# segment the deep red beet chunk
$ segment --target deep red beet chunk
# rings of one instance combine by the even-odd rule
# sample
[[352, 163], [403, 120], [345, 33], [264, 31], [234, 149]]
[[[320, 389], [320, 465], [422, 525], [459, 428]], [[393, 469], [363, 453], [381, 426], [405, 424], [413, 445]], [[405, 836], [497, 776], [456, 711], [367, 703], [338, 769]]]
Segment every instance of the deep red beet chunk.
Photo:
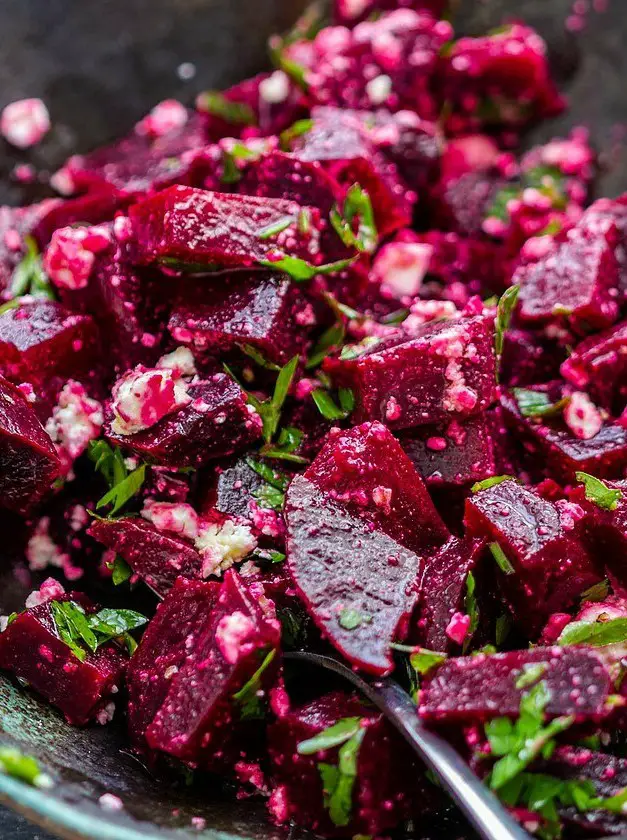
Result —
[[[273, 667], [265, 669], [252, 691], [252, 703], [261, 699], [254, 693], [272, 684], [272, 676], [276, 672], [279, 625], [275, 618], [273, 605], [258, 591], [249, 590], [236, 573], [228, 571], [218, 591], [214, 584], [178, 584], [165, 599], [156, 617], [161, 627], [173, 622], [185, 625], [185, 634], [173, 627], [168, 637], [157, 629], [146, 634], [146, 646], [139, 654], [129, 675], [130, 711], [131, 730], [140, 743], [143, 736], [150, 748], [190, 762], [219, 766], [237, 735], [237, 722], [246, 717], [241, 696], [234, 697], [256, 673], [267, 657], [273, 655]], [[161, 668], [176, 665], [167, 678]]]
[[276, 261], [281, 253], [316, 263], [323, 262], [317, 236], [320, 215], [316, 208], [308, 208], [309, 229], [304, 233], [298, 224], [301, 206], [292, 201], [217, 193], [180, 186], [175, 186], [133, 206], [129, 212], [133, 228], [132, 251], [135, 260], [141, 264], [157, 262], [175, 267], [180, 264], [211, 266], [250, 266], [268, 259]]
[[564, 378], [577, 388], [588, 391], [595, 402], [611, 412], [620, 413], [627, 402], [627, 322], [624, 321], [607, 331], [589, 337], [580, 342], [562, 365], [560, 370]]
[[586, 589], [601, 579], [594, 557], [589, 552], [585, 538], [586, 513], [580, 506], [566, 502], [551, 503], [511, 478], [471, 495], [466, 502], [465, 524], [469, 535], [488, 540], [501, 571], [500, 580], [502, 589], [512, 605], [514, 618], [532, 635], [537, 634], [551, 613], [566, 610], [574, 604]]
[[211, 380], [192, 384], [188, 388], [189, 404], [164, 417], [151, 427], [133, 434], [115, 434], [109, 420], [106, 432], [111, 441], [138, 455], [153, 459], [160, 465], [178, 467], [195, 467], [243, 448], [261, 435], [261, 423], [257, 414], [247, 405], [244, 392], [227, 374], [215, 374]]
[[[269, 750], [275, 789], [268, 803], [271, 819], [280, 824], [292, 821], [317, 833], [344, 836], [349, 834], [364, 833], [377, 836], [396, 825], [411, 812], [411, 794], [419, 791], [419, 772], [403, 744], [381, 714], [361, 702], [356, 696], [335, 692], [283, 713], [269, 728]], [[332, 812], [324, 792], [319, 763], [337, 765], [339, 759], [337, 747], [306, 755], [299, 754], [297, 746], [346, 718], [358, 718], [365, 731], [358, 751], [356, 779], [342, 813]]]
[[390, 643], [406, 633], [408, 617], [417, 599], [422, 575], [422, 564], [418, 556], [356, 516], [346, 512], [324, 492], [304, 477], [298, 475], [289, 486], [286, 499], [287, 548], [289, 570], [310, 615], [325, 636], [355, 666], [374, 674], [386, 674], [392, 667]]
[[190, 300], [184, 299], [175, 306], [168, 325], [172, 335], [177, 341], [213, 355], [230, 351], [240, 345], [252, 345], [268, 360], [276, 364], [284, 364], [303, 349], [307, 337], [306, 328], [315, 316], [310, 305], [295, 285], [283, 277], [264, 272], [256, 272], [245, 278], [238, 275], [228, 282], [222, 281], [200, 287]]
[[[114, 643], [107, 643], [93, 652], [86, 652], [83, 662], [61, 638], [52, 612], [51, 601], [44, 601], [18, 615], [0, 635], [0, 668], [8, 670], [27, 682], [33, 689], [62, 711], [69, 723], [83, 725], [102, 716], [103, 723], [112, 716], [113, 708], [109, 705], [120, 690], [128, 655]], [[72, 592], [71, 596], [60, 596], [60, 600], [77, 600], [89, 613], [96, 610], [84, 596]]]
[[606, 702], [613, 689], [612, 680], [601, 656], [593, 649], [560, 647], [538, 648], [526, 651], [515, 651], [491, 655], [482, 654], [446, 660], [432, 675], [426, 677], [419, 703], [419, 712], [422, 718], [440, 724], [474, 723], [502, 716], [517, 717], [525, 687], [516, 687], [516, 682], [525, 672], [525, 666], [541, 663], [545, 666], [542, 676], [551, 695], [545, 711], [549, 716], [572, 715], [579, 720], [601, 720], [611, 711]]
[[59, 458], [53, 445], [23, 393], [15, 386], [0, 377], [0, 493], [2, 506], [20, 513], [25, 513], [35, 505], [47, 492], [60, 471]]
[[476, 316], [455, 321], [427, 324], [420, 328], [416, 337], [408, 339], [389, 339], [373, 344], [354, 358], [348, 353], [338, 359], [330, 359], [325, 362], [325, 368], [337, 384], [354, 390], [356, 404], [353, 421], [380, 420], [396, 430], [458, 419], [483, 411], [494, 399], [495, 379], [492, 318], [485, 316]]
[[305, 473], [305, 478], [314, 483], [341, 507], [386, 533], [397, 542], [422, 555], [428, 554], [448, 539], [448, 532], [436, 510], [424, 484], [394, 436], [379, 422], [363, 424], [344, 433], [336, 429], [332, 430], [318, 456]]

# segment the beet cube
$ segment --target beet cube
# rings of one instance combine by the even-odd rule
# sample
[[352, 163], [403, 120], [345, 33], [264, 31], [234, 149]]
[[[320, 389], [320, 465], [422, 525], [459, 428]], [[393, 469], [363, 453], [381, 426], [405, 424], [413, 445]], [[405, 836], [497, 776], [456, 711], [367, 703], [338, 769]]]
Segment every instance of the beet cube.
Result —
[[[379, 836], [392, 828], [409, 815], [411, 807], [409, 794], [418, 790], [419, 772], [406, 748], [380, 713], [365, 705], [356, 696], [334, 692], [287, 712], [269, 727], [269, 749], [275, 788], [269, 802], [270, 817], [279, 824], [290, 821], [325, 836], [348, 836], [357, 833]], [[360, 718], [365, 729], [357, 760], [357, 776], [347, 808], [348, 825], [338, 826], [334, 824], [325, 805], [322, 782], [319, 767], [320, 762], [336, 765], [338, 761], [338, 748], [331, 748], [312, 755], [299, 755], [298, 746], [344, 718]]]
[[475, 316], [454, 321], [425, 324], [412, 339], [387, 339], [373, 345], [355, 358], [326, 359], [325, 367], [336, 384], [352, 388], [356, 398], [356, 408], [353, 414], [353, 421], [379, 420], [396, 429], [447, 422], [481, 412], [493, 401], [495, 390], [495, 375], [492, 318], [484, 316]]
[[204, 284], [192, 301], [184, 299], [174, 307], [168, 327], [175, 340], [213, 355], [231, 350], [241, 344], [249, 344], [258, 349], [265, 358], [277, 364], [284, 364], [292, 357], [301, 351], [306, 340], [306, 334], [301, 321], [312, 309], [294, 283], [263, 271], [245, 277], [238, 276], [233, 282]]
[[496, 468], [492, 440], [492, 429], [485, 414], [468, 418], [462, 422], [453, 421], [446, 426], [436, 427], [420, 427], [402, 434], [400, 438], [401, 445], [418, 471], [423, 477], [428, 486], [462, 486], [482, 480], [496, 474]]
[[[447, 652], [452, 650], [459, 651], [459, 641], [449, 626], [455, 613], [466, 614], [465, 601], [468, 574], [472, 572], [476, 579], [478, 568], [485, 556], [485, 540], [452, 537], [439, 551], [425, 562], [425, 571], [419, 605], [416, 612], [418, 618], [412, 634], [418, 644], [428, 649]], [[470, 641], [471, 635], [466, 635], [462, 642]]]
[[142, 457], [148, 457], [163, 466], [180, 467], [197, 467], [210, 460], [228, 455], [252, 442], [261, 435], [261, 422], [259, 416], [248, 406], [243, 390], [227, 374], [215, 374], [211, 380], [191, 384], [187, 390], [191, 402], [173, 413], [164, 417], [153, 426], [133, 434], [116, 434], [111, 427], [111, 419], [106, 423], [107, 437], [116, 444]]
[[510, 327], [504, 334], [503, 352], [501, 357], [500, 370], [500, 383], [510, 386], [523, 386], [546, 382], [558, 378], [560, 370], [559, 363], [561, 359], [565, 358], [565, 350], [535, 332]]
[[611, 412], [620, 413], [623, 409], [627, 400], [627, 322], [623, 321], [608, 331], [585, 339], [578, 344], [560, 369], [563, 377], [579, 389], [589, 392], [595, 402]]
[[615, 251], [617, 231], [613, 226], [607, 233], [599, 232], [589, 226], [578, 226], [567, 233], [563, 240], [554, 240], [547, 254], [534, 262], [529, 262], [518, 267], [512, 278], [512, 283], [520, 286], [518, 314], [522, 322], [535, 323], [549, 322], [562, 316], [566, 317], [574, 329], [579, 330], [608, 327], [617, 319], [619, 272]]
[[338, 505], [354, 515], [373, 525], [399, 543], [421, 555], [427, 554], [447, 540], [448, 532], [436, 510], [424, 484], [398, 442], [387, 428], [379, 422], [362, 424], [344, 433], [335, 428], [330, 432], [320, 453], [305, 473], [305, 478], [314, 483]]
[[[117, 645], [109, 643], [99, 647], [95, 653], [88, 652], [82, 662], [60, 638], [51, 610], [51, 602], [47, 601], [20, 613], [0, 635], [0, 668], [8, 670], [25, 681], [52, 704], [62, 711], [70, 724], [83, 725], [97, 718], [118, 691], [123, 678], [127, 657]], [[72, 600], [78, 600], [90, 611], [90, 604], [84, 597], [72, 595]]]
[[100, 348], [98, 328], [91, 317], [74, 313], [56, 302], [42, 299], [32, 299], [0, 314], [0, 373], [18, 382], [28, 381], [43, 388], [52, 377], [72, 378], [84, 381], [100, 366]]
[[21, 391], [9, 382], [0, 377], [0, 505], [18, 513], [26, 513], [43, 497], [60, 471], [59, 458], [50, 438], [43, 429], [33, 409]]
[[91, 536], [123, 558], [140, 578], [160, 596], [164, 597], [174, 584], [176, 577], [199, 578], [202, 565], [202, 559], [194, 547], [187, 541], [174, 535], [161, 533], [150, 523], [138, 517], [128, 517], [119, 519], [99, 519], [94, 521], [88, 531]]
[[533, 649], [489, 655], [484, 654], [448, 659], [432, 674], [425, 677], [419, 703], [419, 714], [423, 719], [440, 724], [476, 723], [500, 716], [518, 717], [521, 698], [526, 689], [516, 687], [517, 680], [524, 672], [525, 666], [541, 662], [547, 665], [542, 677], [551, 696], [545, 711], [551, 717], [573, 714], [578, 721], [599, 721], [611, 711], [605, 702], [613, 690], [613, 682], [601, 656], [595, 650], [576, 647], [537, 647]]
[[251, 518], [251, 503], [254, 499], [254, 493], [262, 487], [264, 482], [260, 475], [250, 467], [245, 458], [240, 458], [225, 467], [216, 467], [210, 474], [202, 476], [206, 482], [202, 490], [201, 512], [210, 509], [214, 509], [226, 515], [244, 518]]
[[[191, 611], [180, 603], [185, 593], [178, 584], [164, 600], [157, 629], [149, 635], [147, 645], [129, 677], [132, 732], [144, 734], [148, 747], [190, 762], [219, 766], [226, 750], [233, 742], [242, 712], [234, 696], [257, 671], [268, 654], [277, 649], [280, 637], [279, 625], [274, 616], [274, 606], [259, 591], [247, 588], [236, 573], [229, 569], [218, 592], [209, 584], [204, 604], [194, 603]], [[277, 665], [275, 656], [274, 667], [265, 669], [258, 691], [271, 684]], [[167, 621], [186, 625], [186, 636], [175, 628], [166, 635], [162, 627]], [[162, 671], [162, 664], [178, 667], [174, 672]]]
[[526, 459], [532, 467], [540, 466], [548, 475], [564, 482], [574, 481], [575, 471], [583, 471], [604, 478], [619, 478], [624, 476], [627, 453], [627, 429], [620, 424], [605, 422], [593, 437], [586, 439], [575, 437], [561, 418], [543, 418], [542, 423], [531, 417], [523, 417], [516, 400], [511, 394], [503, 393], [501, 400], [506, 423], [512, 429], [524, 446]]
[[[319, 228], [319, 214], [316, 208], [308, 208], [311, 215], [311, 230], [307, 233], [299, 232], [297, 224], [301, 206], [291, 201], [219, 193], [179, 186], [174, 186], [131, 207], [130, 216], [133, 227], [132, 250], [137, 263], [145, 264], [157, 261], [228, 266], [249, 266], [272, 257], [280, 252], [315, 262], [323, 262], [317, 241], [311, 234]], [[275, 226], [289, 223], [276, 234], [267, 234]]]
[[418, 556], [355, 516], [348, 514], [314, 484], [302, 476], [296, 476], [287, 490], [286, 515], [288, 568], [311, 617], [325, 636], [355, 666], [374, 674], [387, 674], [393, 666], [389, 644], [407, 631], [406, 622], [417, 599], [422, 575], [421, 561]]
[[496, 551], [504, 554], [505, 561], [500, 564], [504, 574], [499, 575], [501, 587], [513, 608], [514, 617], [532, 636], [539, 632], [551, 613], [566, 610], [578, 600], [582, 592], [602, 578], [585, 544], [585, 514], [581, 507], [567, 502], [551, 503], [511, 478], [473, 494], [466, 501], [465, 521], [468, 534], [497, 544]]

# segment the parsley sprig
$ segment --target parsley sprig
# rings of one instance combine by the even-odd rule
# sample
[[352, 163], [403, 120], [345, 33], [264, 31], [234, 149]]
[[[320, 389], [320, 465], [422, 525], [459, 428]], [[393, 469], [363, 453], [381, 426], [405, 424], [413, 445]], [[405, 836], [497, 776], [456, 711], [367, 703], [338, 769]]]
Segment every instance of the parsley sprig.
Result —
[[273, 647], [264, 657], [259, 667], [241, 688], [233, 694], [233, 699], [237, 704], [239, 711], [240, 720], [244, 720], [263, 719], [265, 715], [265, 705], [261, 691], [261, 680], [264, 673], [268, 668], [276, 657], [277, 651]]
[[575, 473], [577, 481], [583, 483], [586, 499], [590, 501], [602, 509], [610, 511], [615, 510], [619, 502], [623, 497], [622, 491], [618, 489], [612, 489], [603, 481], [591, 475], [584, 472], [579, 471]]
[[[356, 182], [348, 190], [341, 210], [336, 204], [331, 211], [330, 216], [331, 224], [344, 244], [349, 247], [354, 247], [361, 252], [371, 253], [377, 248], [378, 236], [372, 205], [369, 194]], [[357, 219], [357, 233], [353, 229]]]
[[96, 471], [104, 477], [109, 487], [108, 492], [104, 494], [96, 504], [96, 510], [111, 506], [107, 517], [113, 517], [139, 492], [145, 480], [147, 466], [143, 464], [129, 473], [122, 451], [101, 439], [89, 443], [88, 456], [94, 465]]
[[81, 605], [73, 601], [52, 601], [49, 606], [59, 637], [72, 651], [80, 661], [85, 661], [88, 652], [95, 653], [100, 646], [114, 639], [123, 639], [127, 646], [129, 653], [133, 653], [137, 645], [129, 631], [136, 629], [147, 623], [147, 618], [140, 613], [130, 610], [102, 609], [95, 613], [87, 613]]
[[515, 388], [511, 390], [516, 400], [521, 415], [525, 417], [544, 417], [559, 416], [568, 405], [570, 401], [569, 397], [563, 398], [553, 403], [545, 392], [522, 388]]
[[13, 299], [2, 309], [11, 308], [19, 303], [19, 300], [14, 303], [15, 299], [27, 294], [36, 297], [55, 300], [56, 296], [53, 288], [42, 266], [41, 258], [36, 240], [32, 236], [28, 235], [23, 238], [26, 246], [26, 252], [14, 270], [11, 279], [10, 291]]

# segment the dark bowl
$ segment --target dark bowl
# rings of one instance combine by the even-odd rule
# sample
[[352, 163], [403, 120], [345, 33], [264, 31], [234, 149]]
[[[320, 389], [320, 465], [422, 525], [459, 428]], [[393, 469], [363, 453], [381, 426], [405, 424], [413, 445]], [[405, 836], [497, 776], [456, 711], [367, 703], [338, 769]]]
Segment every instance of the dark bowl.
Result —
[[[156, 102], [171, 96], [190, 103], [203, 88], [226, 86], [266, 66], [265, 41], [269, 33], [286, 28], [299, 13], [303, 0], [21, 0], [3, 0], [0, 51], [0, 107], [24, 96], [41, 96], [50, 107], [54, 127], [43, 144], [30, 153], [17, 155], [7, 146], [0, 148], [0, 200], [16, 204], [29, 198], [10, 177], [15, 163], [32, 162], [38, 169], [52, 171], [71, 153], [86, 150], [123, 134]], [[270, 840], [287, 834], [268, 825], [261, 802], [238, 801], [218, 782], [209, 780], [199, 789], [173, 789], [152, 778], [124, 749], [123, 732], [115, 727], [71, 729], [56, 712], [6, 678], [0, 677], [0, 739], [37, 756], [55, 781], [55, 787], [45, 792], [0, 774], [0, 801], [60, 837], [96, 840], [154, 840], [196, 838]], [[466, 0], [456, 22], [458, 31], [479, 32], [510, 17], [522, 18], [536, 26], [548, 42], [554, 72], [572, 107], [566, 115], [537, 129], [527, 140], [527, 144], [567, 132], [573, 125], [586, 124], [605, 165], [598, 194], [616, 195], [627, 189], [627, 157], [620, 141], [622, 124], [627, 123], [627, 103], [625, 97], [627, 22], [623, 0], [613, 0], [604, 14], [590, 12], [586, 29], [574, 36], [564, 26], [573, 0]], [[37, 579], [28, 580], [21, 560], [8, 561], [0, 578], [0, 614], [20, 608]], [[445, 820], [442, 826], [429, 826], [428, 837], [439, 840], [470, 835], [454, 821]], [[121, 812], [106, 811], [97, 802], [105, 791], [119, 795], [125, 804]], [[187, 61], [197, 70], [193, 79], [183, 80], [176, 70]], [[15, 827], [5, 822], [0, 836], [15, 837]], [[207, 821], [204, 831], [191, 826], [194, 815]], [[305, 835], [292, 831], [292, 839]]]

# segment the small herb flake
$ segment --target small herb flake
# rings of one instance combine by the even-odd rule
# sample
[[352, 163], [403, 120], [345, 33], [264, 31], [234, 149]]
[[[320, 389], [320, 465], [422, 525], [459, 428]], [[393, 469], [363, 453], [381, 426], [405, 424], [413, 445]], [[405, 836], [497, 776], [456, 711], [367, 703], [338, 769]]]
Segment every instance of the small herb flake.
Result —
[[515, 682], [515, 687], [518, 689], [528, 688], [538, 682], [545, 674], [549, 667], [547, 662], [539, 662], [535, 663], [527, 663], [523, 665], [522, 672]]
[[516, 480], [513, 476], [504, 474], [504, 475], [490, 477], [484, 480], [474, 483], [470, 489], [473, 494], [490, 488], [508, 480]]
[[465, 612], [470, 618], [470, 622], [466, 636], [463, 643], [462, 653], [465, 653], [472, 640], [473, 637], [478, 628], [480, 619], [480, 613], [476, 596], [476, 581], [472, 572], [469, 572], [466, 579], [466, 592], [464, 600], [464, 608]]
[[351, 631], [372, 620], [354, 608], [346, 608], [341, 611], [338, 618], [338, 622], [341, 627], [347, 631]]
[[296, 282], [305, 282], [310, 280], [319, 274], [324, 275], [337, 273], [342, 271], [352, 264], [355, 258], [344, 259], [330, 263], [319, 265], [314, 265], [300, 258], [291, 256], [286, 254], [279, 253], [272, 259], [264, 259], [257, 261], [260, 265], [286, 273]]
[[300, 755], [312, 755], [341, 745], [345, 743], [359, 731], [361, 727], [361, 719], [358, 717], [348, 717], [340, 720], [311, 738], [300, 742], [297, 746], [297, 753]]
[[41, 770], [38, 760], [33, 757], [22, 753], [19, 749], [6, 746], [0, 747], [0, 772], [38, 788], [49, 788], [53, 786], [52, 778]]
[[513, 574], [515, 570], [503, 550], [497, 542], [493, 542], [489, 544], [490, 550], [499, 568], [507, 575]]
[[297, 221], [293, 216], [287, 216], [274, 223], [270, 224], [258, 231], [257, 235], [260, 239], [264, 240], [272, 238], [280, 234]]
[[584, 472], [579, 471], [575, 473], [577, 481], [584, 483], [585, 496], [587, 500], [593, 503], [602, 509], [611, 511], [616, 509], [619, 500], [623, 498], [623, 494], [621, 490], [611, 488], [603, 481], [595, 477]]
[[502, 355], [504, 343], [504, 337], [505, 333], [509, 327], [518, 298], [519, 290], [519, 286], [510, 286], [501, 296], [498, 303], [495, 324], [495, 351], [498, 361]]
[[219, 91], [205, 91], [198, 96], [197, 101], [197, 106], [199, 110], [220, 118], [230, 123], [240, 125], [255, 125], [257, 121], [254, 111], [247, 104], [229, 100]]
[[95, 613], [86, 613], [82, 606], [73, 601], [52, 601], [49, 606], [59, 637], [72, 651], [80, 661], [85, 661], [88, 650], [93, 653], [103, 644], [115, 639], [123, 639], [132, 654], [136, 644], [128, 632], [142, 626], [147, 623], [146, 617], [136, 611], [121, 609], [102, 609]]
[[547, 417], [560, 415], [570, 402], [569, 396], [552, 403], [546, 393], [522, 388], [514, 388], [513, 393], [517, 403], [520, 413], [525, 417]]
[[583, 644], [598, 647], [625, 642], [627, 638], [627, 618], [619, 618], [591, 621], [578, 621], [570, 622], [562, 631], [557, 641], [561, 646]]
[[275, 659], [277, 651], [273, 647], [265, 656], [260, 666], [244, 685], [233, 695], [233, 699], [237, 704], [239, 708], [240, 720], [264, 719], [265, 713], [265, 706], [261, 693], [261, 679], [264, 673]]

